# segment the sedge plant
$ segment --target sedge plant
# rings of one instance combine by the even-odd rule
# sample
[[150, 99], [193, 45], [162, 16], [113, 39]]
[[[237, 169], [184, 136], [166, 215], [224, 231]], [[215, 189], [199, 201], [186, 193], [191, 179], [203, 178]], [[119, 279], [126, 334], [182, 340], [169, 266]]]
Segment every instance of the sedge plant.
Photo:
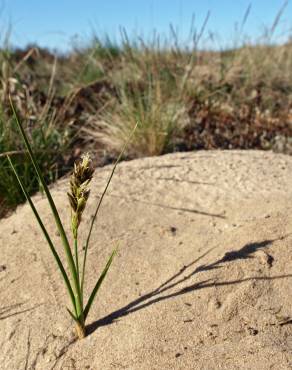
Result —
[[24, 184], [12, 162], [11, 157], [7, 156], [10, 165], [43, 233], [59, 269], [69, 295], [72, 307], [71, 310], [67, 308], [68, 312], [73, 319], [76, 325], [76, 332], [79, 339], [86, 337], [86, 328], [85, 323], [97, 293], [111, 265], [117, 249], [112, 252], [103, 270], [97, 280], [86, 303], [84, 301], [84, 291], [87, 253], [94, 224], [103, 200], [113, 176], [118, 163], [121, 159], [128, 144], [138, 124], [136, 124], [122, 151], [120, 153], [113, 167], [103, 192], [96, 207], [88, 232], [85, 244], [82, 263], [80, 263], [80, 257], [78, 250], [78, 229], [82, 219], [82, 214], [86, 206], [90, 193], [89, 184], [93, 176], [94, 170], [89, 154], [85, 154], [80, 161], [74, 164], [74, 170], [70, 180], [70, 191], [68, 194], [71, 210], [71, 229], [74, 241], [73, 246], [71, 246], [50, 191], [45, 181], [29, 141], [12, 102], [10, 97], [10, 102], [14, 117], [30, 158], [36, 173], [45, 193], [59, 233], [65, 253], [67, 265], [69, 272], [67, 272], [56, 248]]

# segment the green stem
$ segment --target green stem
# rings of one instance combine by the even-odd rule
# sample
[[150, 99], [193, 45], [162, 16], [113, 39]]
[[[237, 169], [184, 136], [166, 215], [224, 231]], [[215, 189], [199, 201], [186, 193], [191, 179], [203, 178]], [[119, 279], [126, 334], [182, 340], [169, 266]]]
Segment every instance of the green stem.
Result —
[[78, 281], [78, 285], [80, 292], [80, 301], [81, 311], [83, 314], [83, 291], [81, 290], [80, 283], [80, 279], [79, 264], [78, 247], [78, 239], [77, 234], [76, 237], [74, 239], [74, 245], [75, 263], [76, 269]]
[[74, 238], [74, 249], [75, 259], [75, 263], [78, 279], [79, 281], [79, 267], [78, 252], [78, 239], [76, 238]]

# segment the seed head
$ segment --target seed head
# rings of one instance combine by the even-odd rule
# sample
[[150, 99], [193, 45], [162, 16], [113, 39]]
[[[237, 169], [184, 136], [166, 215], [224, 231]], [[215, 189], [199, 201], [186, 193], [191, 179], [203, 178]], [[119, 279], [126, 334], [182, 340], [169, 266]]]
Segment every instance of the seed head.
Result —
[[82, 156], [80, 160], [74, 163], [74, 170], [71, 176], [70, 181], [70, 191], [68, 195], [69, 200], [72, 212], [71, 215], [71, 221], [73, 234], [76, 239], [77, 235], [77, 231], [81, 221], [81, 217], [86, 205], [90, 192], [88, 186], [93, 176], [94, 170], [90, 156], [88, 153], [87, 153]]

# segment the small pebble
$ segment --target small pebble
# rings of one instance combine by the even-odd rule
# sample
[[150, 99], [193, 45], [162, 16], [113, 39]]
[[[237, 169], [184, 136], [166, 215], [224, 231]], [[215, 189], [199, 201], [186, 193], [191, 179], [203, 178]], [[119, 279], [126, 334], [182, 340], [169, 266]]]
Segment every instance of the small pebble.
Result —
[[171, 226], [170, 229], [170, 231], [174, 237], [176, 234], [177, 228], [173, 226]]
[[0, 272], [1, 272], [6, 270], [6, 266], [4, 265], [0, 265]]

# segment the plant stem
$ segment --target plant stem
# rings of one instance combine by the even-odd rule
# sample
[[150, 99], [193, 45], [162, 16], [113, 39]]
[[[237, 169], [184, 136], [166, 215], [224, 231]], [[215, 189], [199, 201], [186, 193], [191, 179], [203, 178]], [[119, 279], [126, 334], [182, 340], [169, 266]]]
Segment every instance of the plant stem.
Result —
[[74, 238], [74, 247], [75, 261], [76, 269], [78, 280], [79, 282], [79, 267], [78, 252], [78, 240], [77, 238], [78, 237]]
[[82, 322], [76, 321], [76, 332], [79, 339], [81, 339], [85, 338], [86, 334], [86, 330], [84, 322]]
[[78, 239], [77, 234], [76, 237], [74, 239], [74, 245], [75, 263], [77, 276], [79, 291], [80, 297], [79, 297], [81, 309], [82, 315], [83, 320], [84, 320], [83, 309], [83, 291], [81, 290], [80, 281], [79, 265], [78, 248]]

